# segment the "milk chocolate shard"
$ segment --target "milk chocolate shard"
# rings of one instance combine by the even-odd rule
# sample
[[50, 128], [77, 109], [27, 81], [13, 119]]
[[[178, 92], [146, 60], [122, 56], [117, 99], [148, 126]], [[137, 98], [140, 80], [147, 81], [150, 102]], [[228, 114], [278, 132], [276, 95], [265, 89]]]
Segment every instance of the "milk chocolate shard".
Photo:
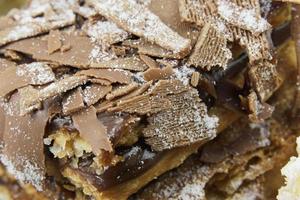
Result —
[[278, 73], [277, 68], [276, 70], [276, 65], [272, 63], [269, 61], [263, 61], [261, 62], [260, 62], [255, 65], [250, 65], [249, 75], [250, 79], [250, 81], [253, 87], [261, 101], [265, 101], [267, 99], [272, 95], [274, 91], [276, 91], [281, 84], [282, 80], [282, 79]]
[[120, 57], [112, 60], [99, 62], [98, 63], [94, 62], [93, 61], [90, 65], [90, 68], [106, 68], [117, 69], [121, 69], [133, 71], [143, 71], [147, 69], [148, 68], [146, 64], [137, 56], [133, 56], [129, 57], [125, 57], [125, 58]]
[[54, 109], [53, 108], [57, 106], [57, 101], [53, 99], [48, 101], [43, 104], [43, 109], [37, 111], [37, 112], [28, 114], [23, 116], [20, 116], [17, 105], [20, 97], [16, 92], [11, 98], [9, 102], [4, 104], [5, 116], [5, 121], [3, 139], [4, 147], [0, 157], [1, 162], [5, 165], [7, 170], [19, 181], [23, 183], [31, 183], [37, 190], [42, 191], [44, 188], [45, 172], [45, 160], [43, 140], [45, 129], [47, 123], [54, 113]]
[[172, 66], [166, 66], [168, 67], [160, 68], [151, 68], [144, 72], [144, 78], [146, 81], [157, 80], [164, 79], [168, 78], [174, 73], [173, 70]]
[[[12, 66], [8, 67], [2, 71], [0, 71], [0, 79], [3, 80], [8, 80], [3, 82], [0, 87], [0, 97], [3, 97], [11, 92], [12, 92], [17, 89], [28, 85], [43, 85], [54, 81], [55, 80], [55, 76], [50, 67], [50, 66], [45, 63], [33, 62], [34, 63], [20, 65], [16, 66]], [[9, 77], [9, 80], [6, 79]]]
[[249, 9], [241, 7], [236, 4], [229, 1], [223, 0], [218, 0], [217, 3], [218, 7], [217, 7], [219, 15], [223, 18], [229, 23], [235, 26], [240, 27], [251, 32], [256, 35], [260, 34], [271, 28], [271, 26], [265, 19], [261, 17], [261, 14], [258, 9], [252, 8], [254, 9]]
[[88, 142], [92, 147], [93, 153], [98, 156], [101, 152], [101, 150], [110, 151], [110, 153], [113, 149], [112, 150], [112, 145], [108, 137], [107, 133], [107, 129], [97, 117], [96, 109], [92, 106], [88, 108], [72, 115], [72, 119], [75, 126], [78, 130], [80, 132], [80, 136]]
[[103, 98], [112, 90], [112, 86], [111, 85], [107, 86], [98, 84], [93, 84], [91, 85], [86, 87], [83, 91], [83, 96], [84, 102], [88, 105], [86, 106], [90, 106], [98, 102], [99, 100]]
[[110, 21], [97, 21], [93, 23], [93, 22], [88, 21], [87, 23], [83, 25], [83, 31], [89, 36], [96, 42], [102, 45], [104, 45], [108, 46], [116, 43], [121, 42], [128, 38], [129, 34], [125, 31], [124, 30], [119, 28], [116, 24]]
[[91, 77], [98, 78], [110, 81], [112, 83], [116, 83], [127, 84], [131, 83], [131, 79], [132, 75], [131, 72], [123, 70], [113, 69], [90, 69], [88, 70], [83, 70], [78, 72], [77, 75], [82, 75]]
[[189, 89], [189, 90], [180, 94], [176, 95], [169, 95], [165, 97], [170, 101], [171, 105], [170, 108], [152, 115], [147, 119], [149, 124], [143, 131], [143, 134], [146, 139], [146, 143], [148, 143], [153, 149], [157, 151], [161, 151], [165, 149], [169, 149], [211, 139], [215, 137], [218, 124], [218, 118], [215, 116], [209, 116], [207, 112], [207, 107], [200, 99], [197, 91], [193, 89]]
[[55, 82], [39, 90], [33, 88], [27, 91], [26, 95], [25, 95], [20, 99], [21, 105], [23, 105], [21, 112], [23, 114], [29, 113], [30, 112], [37, 108], [36, 106], [45, 100], [58, 95], [66, 92], [76, 87], [85, 83], [88, 79], [88, 77], [84, 76], [70, 76]]
[[63, 44], [62, 43], [61, 38], [61, 34], [59, 30], [54, 30], [56, 31], [50, 31], [50, 32], [48, 36], [48, 54], [51, 54], [55, 52], [56, 51], [60, 50]]
[[230, 50], [227, 46], [227, 40], [223, 35], [219, 34], [211, 24], [206, 24], [202, 29], [197, 42], [188, 60], [188, 64], [198, 66], [203, 69], [210, 71], [213, 67], [220, 67], [225, 70], [229, 61], [232, 57], [232, 54]]
[[62, 103], [62, 110], [65, 115], [68, 115], [81, 109], [85, 107], [83, 99], [82, 89], [79, 87], [75, 89], [74, 90], [69, 92], [68, 94], [64, 96]]
[[[70, 8], [70, 4], [66, 1], [54, 0], [55, 1], [42, 2], [32, 1], [28, 8], [23, 10], [18, 10], [10, 15], [15, 22], [13, 26], [9, 26], [2, 30], [0, 30], [0, 46], [7, 44], [11, 42], [30, 37], [35, 36], [39, 34], [48, 32], [53, 29], [61, 28], [75, 23], [75, 16]], [[41, 17], [38, 16], [41, 15]]]
[[191, 41], [182, 37], [171, 29], [160, 20], [159, 17], [154, 14], [145, 6], [140, 4], [136, 1], [125, 1], [119, 0], [107, 1], [103, 0], [99, 1], [94, 0], [90, 0], [87, 2], [94, 6], [99, 13], [104, 16], [108, 19], [114, 22], [122, 28], [136, 35], [143, 37], [149, 41], [157, 44], [163, 47], [176, 53], [183, 52], [188, 52], [190, 48]]

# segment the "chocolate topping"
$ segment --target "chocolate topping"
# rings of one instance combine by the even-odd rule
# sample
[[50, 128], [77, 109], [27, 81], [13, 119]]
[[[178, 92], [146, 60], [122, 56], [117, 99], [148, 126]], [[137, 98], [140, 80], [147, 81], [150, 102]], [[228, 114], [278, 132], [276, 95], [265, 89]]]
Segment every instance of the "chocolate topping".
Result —
[[63, 99], [62, 103], [63, 113], [66, 115], [68, 115], [81, 109], [85, 107], [83, 100], [83, 93], [81, 88], [79, 87], [75, 89], [74, 90], [69, 92]]
[[106, 99], [108, 100], [112, 100], [113, 99], [124, 95], [129, 93], [138, 88], [138, 84], [136, 83], [131, 83], [131, 84], [117, 88], [109, 93], [109, 94], [106, 95]]
[[79, 72], [78, 75], [84, 75], [96, 78], [103, 79], [107, 80], [113, 83], [117, 83], [128, 84], [131, 82], [131, 73], [127, 71], [123, 70], [111, 69], [91, 69], [87, 70], [84, 70]]
[[146, 7], [134, 1], [130, 1], [114, 0], [109, 2], [104, 0], [100, 1], [89, 0], [88, 2], [95, 7], [98, 12], [124, 29], [136, 35], [145, 37], [148, 41], [153, 42], [169, 50], [176, 52], [185, 52], [189, 50], [190, 46], [190, 40], [186, 39], [182, 37], [167, 26], [155, 15]]
[[48, 38], [48, 54], [51, 54], [55, 52], [56, 51], [60, 50], [63, 44], [62, 44], [60, 31], [58, 30], [54, 30], [56, 31], [50, 31]]
[[19, 115], [17, 103], [19, 98], [18, 94], [14, 94], [11, 98], [9, 102], [4, 105], [6, 111], [5, 120], [5, 127], [3, 137], [4, 146], [1, 160], [7, 168], [9, 172], [16, 176], [18, 180], [34, 185], [38, 190], [42, 190], [45, 171], [45, 160], [43, 142], [43, 138], [46, 125], [48, 121], [54, 113], [52, 112], [57, 105], [54, 99], [48, 101], [43, 104], [43, 109], [37, 111], [33, 113], [22, 116]]
[[4, 80], [8, 77], [10, 77], [10, 80], [4, 82], [0, 87], [0, 97], [3, 97], [9, 93], [17, 89], [31, 84], [32, 85], [41, 85], [49, 83], [55, 80], [55, 78], [54, 74], [51, 69], [47, 64], [43, 63], [30, 63], [32, 64], [27, 64], [16, 66], [11, 66], [0, 72], [0, 79]]
[[173, 70], [172, 66], [166, 66], [168, 67], [160, 68], [151, 68], [144, 72], [144, 78], [146, 81], [159, 80], [168, 78], [174, 73]]
[[88, 142], [92, 147], [93, 152], [95, 155], [99, 155], [101, 151], [101, 150], [112, 151], [112, 145], [108, 137], [107, 133], [107, 129], [103, 124], [97, 117], [96, 110], [96, 109], [92, 106], [90, 107], [72, 115], [72, 119], [75, 127], [80, 132], [80, 136]]
[[107, 61], [97, 62], [99, 63], [92, 62], [90, 66], [92, 68], [105, 68], [118, 69], [122, 69], [134, 71], [143, 71], [147, 69], [147, 66], [142, 62], [140, 58], [136, 56], [131, 56], [133, 57], [119, 58]]
[[[43, 33], [47, 32], [53, 29], [60, 28], [73, 24], [75, 21], [75, 16], [70, 9], [70, 4], [65, 1], [62, 2], [58, 0], [46, 2], [37, 2], [30, 4], [28, 10], [17, 10], [11, 17], [15, 20], [14, 26], [9, 26], [4, 29], [0, 29], [0, 46], [4, 45], [11, 42], [37, 35]], [[42, 14], [42, 17], [35, 17], [41, 14]], [[55, 13], [54, 9], [57, 9]], [[34, 15], [35, 12], [38, 15]]]
[[105, 86], [97, 84], [92, 84], [91, 86], [87, 86], [83, 91], [83, 96], [84, 102], [88, 105], [86, 106], [90, 106], [96, 103], [101, 99], [105, 97], [112, 89], [112, 86]]

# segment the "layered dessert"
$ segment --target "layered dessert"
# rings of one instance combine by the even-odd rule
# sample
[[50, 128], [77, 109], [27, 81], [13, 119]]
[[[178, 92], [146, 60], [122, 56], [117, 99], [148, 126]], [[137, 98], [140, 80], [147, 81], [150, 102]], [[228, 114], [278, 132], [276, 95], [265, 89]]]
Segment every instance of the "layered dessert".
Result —
[[14, 9], [0, 19], [0, 138], [1, 142], [0, 161], [0, 199], [75, 199], [79, 200], [148, 199], [274, 199], [278, 188], [282, 185], [279, 170], [295, 152], [295, 139], [297, 135], [298, 105], [297, 73], [298, 43], [297, 25], [298, 11], [290, 3], [278, 1], [240, 0], [91, 0], [31, 0], [23, 9]]

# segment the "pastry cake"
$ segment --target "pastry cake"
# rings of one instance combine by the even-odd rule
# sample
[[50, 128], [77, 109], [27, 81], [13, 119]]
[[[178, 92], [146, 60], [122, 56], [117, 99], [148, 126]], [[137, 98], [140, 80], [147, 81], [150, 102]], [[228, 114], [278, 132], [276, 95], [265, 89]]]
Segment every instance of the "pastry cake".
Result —
[[297, 43], [297, 9], [292, 9], [290, 3], [278, 1], [250, 0], [83, 0], [30, 0], [24, 8], [11, 10], [7, 15], [0, 17], [0, 164], [0, 199], [45, 199], [108, 200], [131, 199], [269, 199], [276, 197], [276, 191], [282, 183], [271, 174], [279, 174], [278, 170], [294, 152], [298, 116], [297, 69], [298, 48]]

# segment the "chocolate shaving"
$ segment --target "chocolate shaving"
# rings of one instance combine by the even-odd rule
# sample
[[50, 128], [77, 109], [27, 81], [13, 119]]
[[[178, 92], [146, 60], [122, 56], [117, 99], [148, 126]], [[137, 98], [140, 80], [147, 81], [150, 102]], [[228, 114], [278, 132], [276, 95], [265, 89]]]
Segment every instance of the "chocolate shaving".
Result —
[[64, 114], [67, 115], [68, 115], [77, 111], [85, 107], [83, 100], [83, 92], [81, 88], [79, 87], [71, 91], [67, 94], [66, 95], [63, 99], [62, 104], [62, 109]]
[[171, 29], [161, 21], [159, 17], [154, 14], [146, 7], [140, 4], [135, 1], [128, 1], [116, 0], [108, 1], [102, 0], [98, 1], [92, 0], [87, 1], [95, 7], [97, 11], [108, 19], [114, 22], [122, 28], [136, 35], [143, 37], [149, 41], [157, 44], [169, 50], [176, 52], [185, 52], [189, 51], [190, 47], [191, 41], [182, 37]]
[[228, 62], [232, 57], [232, 54], [230, 50], [227, 46], [227, 39], [225, 38], [216, 31], [210, 24], [206, 24], [202, 29], [200, 35], [193, 51], [189, 58], [188, 63], [190, 65], [194, 65], [206, 70], [211, 70], [212, 67], [217, 66], [222, 67], [220, 68], [226, 69]]
[[241, 7], [234, 3], [229, 1], [222, 0], [218, 0], [217, 2], [218, 8], [217, 6], [218, 12], [222, 18], [226, 20], [228, 23], [241, 28], [247, 30], [256, 35], [260, 34], [271, 28], [271, 25], [263, 18], [261, 16], [260, 11], [259, 13], [257, 9], [251, 8], [253, 9], [249, 9], [242, 7]]
[[75, 114], [73, 114], [72, 118], [74, 125], [79, 132], [81, 137], [89, 143], [92, 147], [93, 153], [98, 156], [101, 152], [101, 150], [110, 151], [110, 153], [113, 149], [112, 150], [112, 145], [108, 137], [106, 128], [102, 123], [97, 117], [96, 110], [92, 105], [91, 107], [90, 107]]
[[104, 61], [96, 63], [93, 63], [93, 61], [90, 65], [91, 68], [107, 68], [118, 69], [122, 69], [134, 71], [143, 71], [147, 69], [148, 68], [147, 66], [139, 57], [135, 56], [130, 56], [132, 57], [118, 58], [108, 61]]
[[72, 6], [72, 8], [73, 12], [82, 16], [85, 18], [90, 18], [97, 15], [97, 13], [95, 9], [85, 4], [83, 5], [79, 5], [79, 2], [76, 2], [76, 4]]
[[167, 50], [163, 48], [156, 44], [154, 44], [145, 40], [141, 38], [142, 39], [134, 40], [127, 40], [122, 43], [125, 47], [126, 46], [139, 49], [138, 50], [138, 53], [141, 54], [158, 57], [169, 58], [174, 58], [179, 59], [185, 57], [185, 54], [175, 53], [169, 50]]
[[36, 63], [27, 64], [16, 66], [9, 67], [4, 70], [0, 72], [0, 79], [3, 80], [7, 79], [7, 77], [10, 77], [10, 80], [4, 81], [0, 86], [0, 97], [3, 97], [13, 91], [19, 88], [29, 85], [41, 85], [49, 83], [54, 81], [55, 80], [55, 76], [51, 68], [47, 65], [48, 64], [35, 62]]
[[63, 65], [68, 65], [80, 68], [85, 68], [89, 66], [90, 60], [90, 55], [94, 48], [90, 38], [83, 36], [79, 36], [72, 34], [74, 33], [68, 34], [62, 33], [62, 38], [63, 44], [69, 44], [72, 48], [69, 50], [64, 52], [58, 51], [54, 52], [49, 55], [48, 52], [48, 43], [46, 37], [38, 37], [30, 38], [13, 43], [7, 46], [6, 48], [27, 54], [32, 56], [34, 59], [54, 62]]
[[[18, 11], [12, 16], [16, 21], [15, 26], [11, 26], [4, 29], [0, 31], [0, 46], [22, 39], [38, 35], [39, 34], [48, 32], [53, 29], [61, 28], [66, 26], [74, 24], [75, 20], [75, 16], [70, 9], [70, 5], [65, 1], [51, 1], [47, 2], [48, 6], [45, 6], [45, 2], [39, 4], [41, 5], [35, 5], [34, 4], [29, 5], [28, 9]], [[40, 6], [43, 9], [37, 14], [46, 14], [42, 17], [38, 17], [36, 18], [31, 15], [32, 9], [33, 10]], [[55, 8], [57, 12], [53, 11]], [[51, 10], [54, 12], [50, 12]]]
[[141, 54], [140, 56], [139, 56], [142, 61], [150, 68], [159, 68], [159, 64], [153, 59], [150, 57], [146, 55]]
[[122, 86], [114, 90], [108, 94], [106, 95], [106, 99], [109, 100], [111, 100], [124, 95], [129, 93], [138, 88], [138, 84], [136, 83], [131, 83], [131, 84], [124, 86]]
[[149, 125], [143, 130], [143, 134], [146, 139], [147, 144], [151, 145], [152, 149], [157, 151], [161, 151], [165, 149], [170, 149], [176, 147], [187, 145], [192, 143], [199, 142], [205, 140], [210, 140], [216, 136], [216, 130], [218, 122], [218, 118], [208, 116], [207, 111], [206, 105], [201, 101], [196, 90], [192, 89], [180, 94], [167, 96], [166, 98], [170, 101], [171, 105], [170, 109], [151, 115], [148, 119]]
[[168, 78], [174, 73], [173, 70], [172, 66], [166, 66], [168, 67], [160, 68], [150, 68], [146, 71], [145, 71], [143, 75], [144, 75], [144, 79], [147, 81], [156, 80], [166, 79]]
[[55, 82], [47, 86], [40, 90], [34, 89], [29, 90], [31, 91], [27, 91], [27, 94], [22, 97], [20, 101], [23, 106], [23, 108], [21, 111], [22, 115], [30, 112], [35, 109], [38, 104], [43, 101], [50, 98], [66, 92], [80, 85], [85, 83], [88, 79], [86, 76], [70, 76], [72, 77], [67, 77], [58, 81]]
[[275, 65], [268, 61], [264, 61], [264, 62], [257, 63], [256, 65], [252, 66], [250, 66], [249, 75], [251, 83], [258, 96], [261, 101], [264, 101], [270, 97], [278, 88], [281, 84], [282, 80], [279, 75], [276, 68], [276, 65]]
[[16, 63], [13, 62], [6, 59], [0, 58], [0, 73], [10, 67], [16, 67]]
[[87, 86], [83, 91], [83, 96], [84, 102], [88, 105], [86, 106], [90, 106], [96, 103], [101, 99], [105, 97], [112, 89], [112, 86], [105, 86], [97, 84], [92, 84], [91, 86]]
[[123, 70], [111, 69], [90, 69], [88, 70], [83, 70], [78, 72], [77, 74], [79, 75], [83, 75], [96, 78], [103, 79], [110, 81], [112, 83], [116, 83], [127, 84], [131, 83], [131, 73], [127, 71]]
[[92, 78], [89, 80], [93, 83], [94, 83], [106, 86], [110, 86], [111, 84], [111, 82], [105, 79], [96, 78]]
[[125, 31], [119, 28], [115, 23], [108, 21], [98, 21], [96, 22], [88, 22], [82, 27], [83, 31], [95, 41], [102, 45], [108, 46], [116, 43], [121, 42], [128, 38], [129, 34]]
[[251, 92], [248, 97], [248, 108], [250, 113], [249, 118], [251, 121], [256, 122], [260, 122], [272, 116], [273, 110], [274, 112], [274, 107], [266, 103], [262, 102], [260, 102], [255, 92]]
[[60, 50], [63, 44], [62, 43], [61, 38], [61, 34], [59, 30], [55, 30], [53, 31], [51, 30], [48, 36], [48, 54], [51, 54], [55, 52], [56, 51]]
[[12, 112], [6, 113], [5, 120], [5, 129], [3, 139], [5, 145], [1, 156], [1, 160], [11, 174], [20, 181], [24, 183], [29, 183], [36, 187], [36, 189], [40, 191], [43, 189], [45, 177], [45, 160], [43, 140], [46, 124], [53, 114], [53, 108], [59, 106], [56, 104], [57, 100], [52, 100], [48, 101], [43, 104], [43, 109], [33, 113], [22, 116], [20, 116], [17, 110], [18, 94], [14, 94], [11, 99], [8, 106], [12, 108]]

